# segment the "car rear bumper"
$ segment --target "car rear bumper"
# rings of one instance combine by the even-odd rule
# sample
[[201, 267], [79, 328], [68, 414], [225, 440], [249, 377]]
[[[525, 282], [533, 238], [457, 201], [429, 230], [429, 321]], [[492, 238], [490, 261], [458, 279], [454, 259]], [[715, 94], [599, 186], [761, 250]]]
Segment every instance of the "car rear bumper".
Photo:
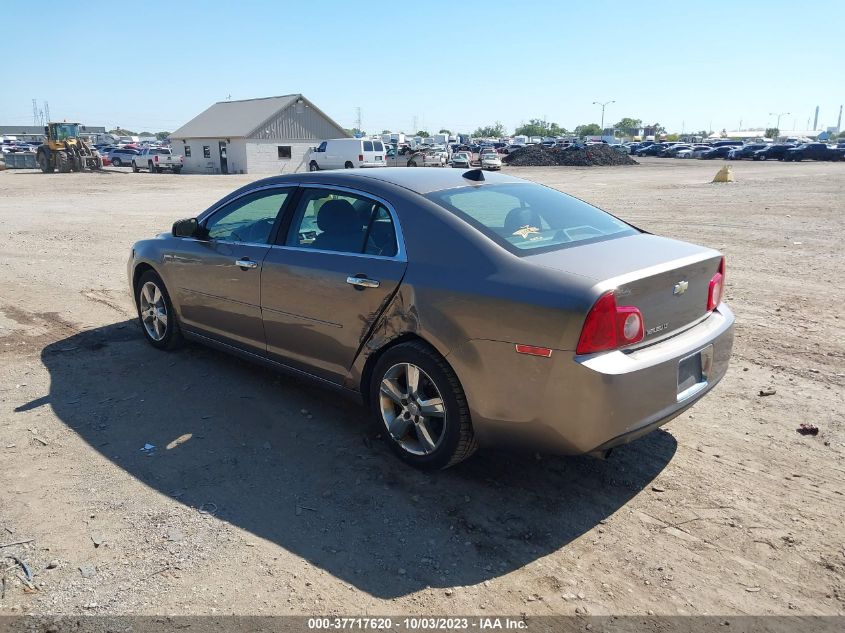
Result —
[[[723, 304], [708, 317], [693, 327], [673, 337], [631, 352], [617, 351], [580, 357], [571, 351], [555, 350], [549, 358], [516, 354], [513, 343], [472, 340], [447, 356], [464, 386], [478, 440], [485, 445], [518, 446], [547, 453], [578, 454], [602, 451], [630, 441], [664, 424], [680, 414], [712, 389], [726, 373], [732, 348], [734, 316], [728, 307]], [[679, 394], [679, 365], [681, 360], [702, 353], [709, 360], [703, 380]]]

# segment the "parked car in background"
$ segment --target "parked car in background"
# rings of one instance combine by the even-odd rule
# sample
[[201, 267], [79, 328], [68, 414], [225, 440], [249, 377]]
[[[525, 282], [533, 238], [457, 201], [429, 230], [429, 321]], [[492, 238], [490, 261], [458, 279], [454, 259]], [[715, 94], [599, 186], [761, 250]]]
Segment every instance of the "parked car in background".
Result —
[[169, 148], [153, 147], [148, 147], [139, 151], [137, 155], [133, 156], [131, 161], [133, 172], [137, 173], [139, 170], [146, 169], [151, 173], [159, 173], [166, 170], [171, 170], [175, 175], [182, 171], [184, 160], [182, 155], [174, 155]]
[[454, 168], [470, 168], [472, 163], [471, 158], [471, 154], [468, 152], [457, 152], [452, 154], [451, 161], [451, 166]]
[[138, 154], [138, 150], [124, 147], [115, 147], [109, 151], [108, 158], [111, 164], [115, 167], [130, 166], [132, 162], [133, 157]]
[[707, 160], [710, 159], [726, 159], [729, 153], [734, 147], [730, 145], [721, 145], [723, 146], [714, 147], [701, 153], [698, 158]]
[[842, 153], [824, 143], [805, 143], [796, 147], [788, 149], [783, 156], [783, 161], [819, 160], [817, 161], [832, 161], [836, 162], [842, 159]]
[[353, 138], [343, 138], [341, 139], [331, 139], [324, 141], [310, 152], [307, 159], [310, 171], [315, 171], [327, 169], [344, 169], [385, 167], [385, 152], [384, 143], [380, 140]]
[[[245, 185], [191, 218], [175, 222], [170, 233], [134, 243], [127, 265], [128, 283], [136, 304], [141, 333], [154, 349], [174, 349], [184, 337], [335, 387], [365, 402], [389, 447], [406, 463], [424, 469], [444, 469], [470, 456], [478, 446], [520, 447], [550, 453], [606, 455], [610, 449], [652, 432], [682, 413], [711, 390], [727, 372], [732, 349], [734, 316], [722, 300], [726, 260], [714, 249], [646, 233], [586, 203], [554, 189], [493, 172], [476, 181], [456, 170], [385, 169], [276, 176]], [[314, 419], [320, 433], [330, 433], [335, 421]], [[181, 385], [170, 380], [170, 388], [184, 398]], [[638, 448], [648, 460], [649, 442]], [[315, 442], [313, 452], [326, 450]]]
[[752, 157], [755, 160], [768, 160], [773, 159], [782, 160], [787, 151], [796, 146], [793, 144], [773, 144], [761, 150], [756, 151]]
[[665, 157], [669, 157], [674, 158], [679, 151], [686, 149], [690, 149], [692, 145], [678, 143], [664, 149], [660, 154], [660, 156]]
[[512, 145], [508, 145], [503, 149], [503, 153], [508, 154], [509, 154], [524, 148], [527, 146], [520, 144], [510, 144]]
[[481, 162], [481, 168], [487, 170], [500, 170], [502, 167], [502, 161], [498, 154], [493, 154], [487, 153], [481, 155], [480, 164]]
[[665, 149], [667, 145], [663, 143], [655, 143], [642, 148], [637, 151], [637, 156], [657, 156]]
[[429, 150], [427, 151], [419, 152], [412, 155], [407, 161], [407, 167], [442, 167], [446, 165], [447, 159], [445, 152], [440, 152]]
[[770, 144], [766, 143], [751, 143], [733, 149], [728, 153], [728, 158], [737, 160], [749, 158], [753, 158], [754, 154], [758, 151], [766, 148]]
[[685, 149], [681, 149], [675, 154], [675, 158], [687, 159], [698, 158], [702, 152], [712, 149], [710, 146], [702, 144], [695, 144]]

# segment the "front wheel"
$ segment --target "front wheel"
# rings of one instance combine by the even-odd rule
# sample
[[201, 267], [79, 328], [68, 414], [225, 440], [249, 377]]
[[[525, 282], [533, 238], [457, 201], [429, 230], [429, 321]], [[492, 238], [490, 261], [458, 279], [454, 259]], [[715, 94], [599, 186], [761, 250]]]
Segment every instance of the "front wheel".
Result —
[[140, 277], [136, 287], [136, 302], [140, 323], [145, 337], [150, 344], [159, 349], [166, 350], [174, 349], [182, 343], [182, 337], [170, 297], [162, 280], [155, 272], [149, 270]]
[[120, 167], [122, 166], [122, 162], [120, 158], [116, 157], [110, 161], [114, 167]]
[[52, 173], [54, 170], [53, 166], [49, 158], [45, 153], [41, 153], [38, 158], [38, 163], [40, 168], [43, 173]]
[[316, 161], [311, 161], [309, 165], [309, 171], [314, 172], [319, 171], [319, 167]]
[[403, 461], [417, 468], [428, 470], [442, 469], [456, 464], [472, 455], [478, 446], [472, 427], [466, 397], [454, 372], [445, 360], [431, 348], [423, 343], [414, 341], [397, 345], [385, 352], [377, 362], [372, 374], [369, 396], [371, 408], [378, 425], [385, 430], [390, 447]]
[[138, 173], [139, 171], [139, 169], [135, 161], [132, 161], [132, 169], [133, 173]]

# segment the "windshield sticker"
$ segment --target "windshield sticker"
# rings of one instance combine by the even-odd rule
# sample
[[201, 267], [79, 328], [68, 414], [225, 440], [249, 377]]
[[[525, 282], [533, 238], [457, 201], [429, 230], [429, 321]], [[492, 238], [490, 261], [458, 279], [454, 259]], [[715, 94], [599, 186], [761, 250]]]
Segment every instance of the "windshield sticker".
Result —
[[517, 230], [512, 233], [512, 235], [521, 237], [524, 239], [528, 239], [529, 235], [533, 233], [539, 233], [541, 229], [528, 225], [524, 225]]

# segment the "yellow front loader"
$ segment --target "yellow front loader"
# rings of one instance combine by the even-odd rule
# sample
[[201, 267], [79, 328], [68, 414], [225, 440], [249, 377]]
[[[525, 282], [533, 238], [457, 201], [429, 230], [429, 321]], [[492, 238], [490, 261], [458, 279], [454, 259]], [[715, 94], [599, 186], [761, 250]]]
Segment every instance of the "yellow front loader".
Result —
[[36, 160], [43, 173], [79, 171], [101, 169], [103, 165], [102, 159], [96, 151], [79, 136], [80, 129], [86, 129], [77, 123], [49, 123], [45, 128], [45, 141], [37, 150]]

